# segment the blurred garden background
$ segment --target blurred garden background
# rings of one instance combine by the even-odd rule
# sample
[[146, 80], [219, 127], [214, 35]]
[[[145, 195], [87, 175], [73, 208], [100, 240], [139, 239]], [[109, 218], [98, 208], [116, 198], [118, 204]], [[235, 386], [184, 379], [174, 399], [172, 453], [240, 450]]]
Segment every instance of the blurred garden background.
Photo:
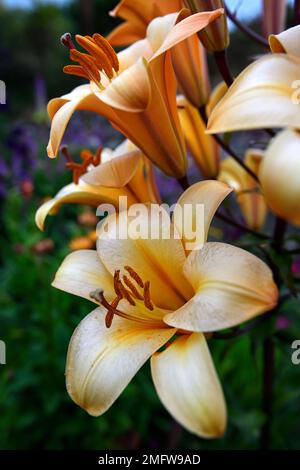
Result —
[[[95, 224], [93, 213], [83, 207], [63, 206], [53, 224], [50, 216], [44, 234], [38, 230], [34, 221], [35, 212], [43, 200], [53, 195], [64, 185], [71, 181], [71, 175], [64, 167], [63, 159], [49, 160], [45, 151], [49, 130], [46, 106], [48, 99], [66, 93], [78, 84], [78, 79], [63, 74], [62, 67], [68, 60], [66, 50], [60, 45], [59, 38], [66, 31], [83, 34], [97, 32], [105, 35], [117, 22], [106, 14], [117, 3], [112, 0], [76, 0], [69, 2], [0, 2], [0, 77], [7, 85], [7, 103], [0, 106], [0, 210], [1, 214], [0, 339], [5, 341], [7, 349], [7, 365], [0, 365], [0, 449], [141, 449], [255, 449], [259, 447], [259, 434], [265, 418], [261, 411], [261, 340], [271, 329], [277, 331], [274, 415], [271, 440], [272, 448], [300, 448], [299, 405], [300, 401], [299, 372], [291, 362], [290, 338], [299, 338], [300, 314], [296, 301], [291, 300], [282, 305], [280, 318], [267, 320], [262, 327], [231, 341], [212, 340], [208, 342], [228, 400], [229, 426], [224, 438], [212, 441], [201, 440], [181, 429], [162, 407], [152, 385], [147, 363], [110, 410], [101, 418], [94, 419], [73, 404], [65, 389], [64, 370], [68, 342], [76, 325], [91, 309], [90, 303], [54, 289], [50, 285], [56, 271], [66, 254], [76, 247], [93, 243], [89, 235]], [[71, 123], [64, 139], [73, 154], [77, 156], [84, 147], [94, 151], [100, 145], [112, 146], [122, 139], [100, 118], [79, 112]], [[240, 71], [260, 50], [239, 32], [233, 31], [229, 57], [234, 73]], [[228, 241], [238, 238], [237, 245], [250, 246], [253, 239], [249, 235], [226, 229], [215, 222], [211, 236]], [[157, 175], [165, 200], [173, 201], [181, 189], [172, 181]], [[294, 259], [285, 259], [282, 266], [294, 261], [295, 277], [299, 276], [300, 268]], [[250, 16], [253, 28], [260, 29], [260, 20]], [[194, 181], [201, 177], [191, 168]], [[297, 308], [299, 320], [295, 323]]]

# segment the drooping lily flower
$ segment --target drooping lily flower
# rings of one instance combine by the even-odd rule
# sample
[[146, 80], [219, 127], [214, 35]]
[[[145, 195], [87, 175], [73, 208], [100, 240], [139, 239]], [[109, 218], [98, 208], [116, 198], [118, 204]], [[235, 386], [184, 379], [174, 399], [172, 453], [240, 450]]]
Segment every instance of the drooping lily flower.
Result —
[[97, 207], [101, 204], [107, 203], [118, 207], [119, 203], [119, 197], [123, 196], [127, 197], [127, 202], [128, 206], [135, 203], [142, 202], [159, 202], [160, 200], [153, 173], [152, 164], [132, 143], [125, 141], [113, 151], [110, 149], [104, 149], [101, 154], [101, 162], [95, 167], [89, 167], [87, 172], [82, 174], [79, 179], [61, 189], [54, 198], [47, 201], [39, 208], [36, 214], [36, 224], [43, 231], [45, 220], [48, 214], [52, 215], [56, 214], [61, 205], [71, 203], [88, 205], [93, 207]]
[[177, 101], [178, 109], [180, 121], [188, 148], [195, 162], [205, 178], [214, 178], [218, 175], [220, 158], [220, 148], [214, 139], [206, 133], [206, 126], [197, 109], [190, 104], [183, 96], [178, 96]]
[[111, 16], [123, 19], [125, 21], [111, 31], [107, 37], [107, 40], [114, 46], [126, 46], [138, 40], [145, 38], [148, 25], [155, 17], [162, 16], [182, 10], [182, 0], [153, 0], [145, 2], [145, 0], [121, 0], [117, 5], [110, 13]]
[[[182, 92], [191, 103], [196, 107], [203, 106], [208, 101], [210, 85], [208, 74], [206, 56], [205, 51], [196, 34], [195, 34], [173, 47], [171, 52], [173, 64], [178, 84]], [[161, 1], [157, 0], [146, 2], [142, 0], [122, 0], [111, 13], [114, 16], [120, 17], [126, 21], [111, 32], [107, 38], [112, 44], [117, 46], [129, 44], [138, 39], [144, 39], [147, 34], [147, 26], [154, 18], [181, 10], [182, 6], [182, 0], [171, 0]], [[169, 28], [162, 28], [158, 34], [157, 23], [152, 24], [153, 33], [156, 37], [155, 44], [156, 50], [160, 47], [166, 36]]]
[[[257, 182], [230, 156], [221, 162], [221, 170], [218, 179], [232, 187], [235, 193], [244, 218], [249, 228], [256, 230], [261, 228], [265, 221], [267, 210], [266, 204]], [[263, 157], [263, 152], [257, 149], [250, 149], [246, 152], [245, 159], [245, 164], [257, 175], [258, 175]]]
[[263, 194], [268, 205], [275, 214], [299, 227], [300, 225], [300, 137], [298, 132], [291, 130], [284, 130], [277, 135], [271, 142], [265, 153], [265, 156], [262, 162], [259, 175], [262, 187]]
[[[222, 16], [212, 24], [208, 26], [198, 33], [201, 42], [207, 51], [213, 53], [222, 51], [228, 48], [230, 40], [228, 28], [226, 15], [222, 15]], [[219, 8], [224, 8], [224, 0], [184, 0], [184, 2], [189, 9], [194, 13], [215, 10]]]
[[291, 127], [300, 129], [299, 85], [300, 63], [300, 25], [275, 36], [270, 36], [269, 40], [271, 49], [274, 54], [263, 56], [245, 69], [237, 78], [224, 97], [215, 108], [210, 117], [208, 124], [208, 132], [215, 133], [249, 129]]
[[[156, 389], [163, 403], [176, 420], [191, 432], [204, 437], [216, 437], [223, 434], [226, 426], [226, 408], [222, 390], [207, 345], [203, 332], [211, 332], [239, 324], [270, 309], [276, 304], [278, 293], [269, 268], [255, 256], [241, 249], [222, 243], [204, 243], [203, 249], [187, 251], [187, 240], [185, 236], [180, 238], [175, 219], [173, 224], [168, 215], [162, 219], [157, 211], [152, 214], [147, 207], [139, 220], [144, 228], [150, 223], [151, 228], [171, 235], [167, 238], [142, 238], [130, 236], [130, 218], [128, 212], [120, 212], [99, 234], [97, 251], [79, 251], [67, 256], [56, 275], [52, 286], [94, 301], [99, 306], [83, 320], [73, 334], [68, 351], [66, 371], [67, 389], [73, 400], [93, 416], [100, 416], [111, 406], [144, 363], [151, 357], [152, 375]], [[179, 199], [178, 206], [193, 208], [189, 213], [191, 218], [195, 217], [197, 204], [204, 204], [204, 238], [205, 242], [211, 220], [218, 206], [231, 190], [227, 185], [216, 181], [203, 181], [189, 188]], [[129, 236], [119, 239], [115, 234], [116, 229]], [[164, 346], [163, 352], [156, 352]]]
[[[186, 172], [186, 151], [176, 107], [176, 83], [169, 50], [221, 15], [222, 11], [218, 11], [188, 16], [185, 9], [181, 13], [168, 15], [154, 20], [156, 26], [149, 25], [149, 37], [145, 40], [135, 43], [117, 56], [107, 41], [99, 35], [85, 37], [77, 36], [77, 40], [91, 54], [83, 54], [72, 47], [71, 58], [78, 61], [80, 65], [65, 67], [66, 72], [88, 77], [91, 81], [91, 85], [81, 86], [68, 95], [50, 101], [48, 111], [52, 121], [48, 151], [50, 158], [56, 155], [64, 132], [69, 120], [76, 109], [86, 109], [100, 114], [107, 118], [113, 125], [142, 150], [145, 155], [165, 173], [178, 179], [182, 178]], [[162, 45], [156, 50], [154, 43], [159, 36], [159, 32], [169, 28]]]
[[278, 34], [282, 32], [285, 28], [286, 16], [287, 8], [287, 4], [286, 0], [277, 0], [275, 7], [273, 0], [262, 0], [263, 6], [263, 22], [262, 27], [264, 36], [267, 38], [272, 34]]

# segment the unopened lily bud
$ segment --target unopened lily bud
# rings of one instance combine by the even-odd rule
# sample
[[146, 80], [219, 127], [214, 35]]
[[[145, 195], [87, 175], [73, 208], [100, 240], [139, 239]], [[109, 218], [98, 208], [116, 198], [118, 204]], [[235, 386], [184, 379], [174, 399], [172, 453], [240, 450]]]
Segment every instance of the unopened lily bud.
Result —
[[287, 5], [286, 0], [276, 0], [276, 6], [274, 6], [274, 0], [263, 0], [263, 18], [262, 27], [264, 36], [267, 38], [272, 34], [278, 34], [282, 32], [285, 28]]
[[[224, 14], [222, 15], [202, 30], [197, 33], [203, 45], [209, 52], [213, 53], [222, 51], [228, 47], [230, 41], [227, 23], [227, 20], [224, 9]], [[185, 5], [194, 13], [209, 11], [215, 10], [220, 8], [224, 8], [224, 0], [184, 0]]]
[[271, 142], [266, 151], [265, 156], [262, 162], [259, 174], [264, 197], [269, 207], [275, 214], [297, 226], [300, 226], [300, 135], [297, 131], [291, 130], [284, 130], [279, 133]]

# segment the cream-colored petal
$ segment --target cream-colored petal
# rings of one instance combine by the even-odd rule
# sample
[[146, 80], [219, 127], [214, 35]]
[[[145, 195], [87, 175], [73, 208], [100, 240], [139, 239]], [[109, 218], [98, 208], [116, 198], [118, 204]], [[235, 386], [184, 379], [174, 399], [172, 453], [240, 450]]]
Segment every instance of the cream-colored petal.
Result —
[[101, 101], [112, 107], [129, 112], [139, 112], [146, 109], [151, 98], [151, 88], [148, 70], [148, 62], [142, 58], [124, 71], [109, 84], [101, 94]]
[[244, 70], [235, 81], [219, 104], [214, 108], [209, 119], [208, 128], [208, 133], [216, 133], [258, 128], [281, 127], [289, 127], [300, 128], [300, 108], [295, 102], [299, 94], [297, 89], [293, 88], [294, 84], [299, 80], [300, 60], [295, 57], [290, 57], [285, 54], [274, 54], [265, 56], [253, 63]]
[[277, 134], [271, 141], [265, 153], [265, 156], [261, 165], [259, 174], [265, 199], [268, 205], [275, 214], [291, 222], [299, 227], [300, 225], [300, 137], [299, 132], [287, 129]]
[[287, 53], [288, 55], [292, 55], [300, 58], [299, 44], [300, 38], [300, 24], [284, 31], [279, 34], [275, 35], [272, 34], [269, 38], [269, 42], [272, 53]]
[[83, 175], [82, 180], [86, 183], [95, 186], [100, 186], [114, 188], [120, 188], [125, 186], [133, 177], [138, 167], [141, 158], [140, 153], [137, 149], [136, 151], [129, 152], [119, 156], [99, 165], [94, 169]]
[[149, 328], [141, 328], [138, 323], [115, 317], [110, 328], [106, 328], [104, 319], [107, 312], [102, 308], [97, 308], [82, 321], [73, 334], [69, 347], [66, 368], [66, 380], [68, 392], [75, 403], [84, 409], [92, 416], [99, 416], [107, 410], [119, 396], [137, 372], [152, 354], [165, 344], [174, 335], [174, 329], [168, 328], [155, 329]]
[[118, 189], [114, 188], [106, 188], [102, 186], [89, 185], [80, 180], [79, 184], [70, 184], [62, 188], [53, 199], [47, 201], [40, 207], [36, 213], [35, 219], [36, 223], [40, 230], [44, 230], [45, 221], [48, 215], [56, 214], [60, 207], [65, 204], [82, 204], [89, 205], [93, 207], [97, 207], [101, 204], [111, 204], [118, 208], [119, 198], [121, 196], [126, 196], [127, 198], [128, 206], [137, 202], [137, 201], [131, 192], [126, 187]]
[[[182, 236], [182, 238], [187, 250], [194, 249], [202, 246], [207, 239], [209, 229], [212, 219], [220, 204], [232, 190], [228, 185], [214, 180], [207, 180], [196, 183], [186, 190], [180, 197], [177, 202], [177, 205], [174, 211], [174, 222]], [[194, 237], [187, 237], [186, 234], [189, 234], [190, 227], [196, 228], [200, 225], [202, 229], [197, 231]], [[192, 217], [186, 215], [184, 219], [186, 226], [183, 224], [183, 232], [181, 228], [182, 224], [177, 223], [182, 221], [181, 212], [185, 212]], [[201, 219], [202, 212], [204, 215], [204, 220]]]
[[177, 339], [162, 352], [155, 354], [151, 359], [151, 367], [153, 380], [158, 394], [163, 404], [174, 418], [189, 431], [201, 437], [210, 438], [223, 436], [225, 430], [227, 417], [226, 406], [221, 386], [204, 336], [201, 332], [190, 335], [184, 335]]
[[[116, 217], [112, 216], [108, 218], [100, 231], [97, 246], [100, 257], [111, 273], [119, 269], [123, 272], [126, 265], [132, 267], [144, 281], [150, 281], [150, 293], [155, 305], [171, 310], [180, 306], [192, 295], [192, 290], [189, 284], [185, 279], [182, 271], [186, 256], [181, 241], [174, 230], [168, 214], [163, 210], [160, 218], [157, 206], [153, 204], [153, 214], [146, 206], [141, 204], [132, 211], [130, 207], [128, 212], [122, 212]], [[134, 211], [140, 209], [140, 213]], [[135, 233], [135, 227], [139, 233]]]
[[274, 282], [270, 268], [261, 260], [252, 254], [236, 247], [222, 243], [206, 243], [201, 250], [192, 252], [187, 259], [184, 270], [186, 277], [193, 286], [195, 294], [185, 305], [173, 313], [167, 314], [164, 320], [168, 325], [190, 331], [207, 332], [219, 330], [237, 325], [271, 309], [276, 305], [278, 297], [278, 289]]
[[91, 300], [90, 293], [98, 289], [103, 290], [106, 296], [110, 299], [115, 297], [113, 286], [113, 277], [105, 267], [95, 250], [79, 250], [73, 252], [66, 257], [59, 268], [52, 283], [52, 286], [69, 293]]
[[165, 38], [164, 40], [153, 56], [153, 60], [157, 57], [178, 44], [204, 28], [223, 14], [224, 10], [223, 9], [220, 9], [209, 12], [202, 12], [187, 16], [186, 15], [187, 10], [184, 10], [179, 13], [179, 18], [177, 18], [171, 14], [171, 18], [175, 18], [176, 23], [173, 27], [171, 19], [169, 24], [172, 27], [168, 29], [161, 26], [162, 22], [167, 20], [159, 18], [152, 21], [147, 30], [147, 37], [152, 28], [151, 34], [152, 38], [155, 34], [161, 34], [161, 38]]

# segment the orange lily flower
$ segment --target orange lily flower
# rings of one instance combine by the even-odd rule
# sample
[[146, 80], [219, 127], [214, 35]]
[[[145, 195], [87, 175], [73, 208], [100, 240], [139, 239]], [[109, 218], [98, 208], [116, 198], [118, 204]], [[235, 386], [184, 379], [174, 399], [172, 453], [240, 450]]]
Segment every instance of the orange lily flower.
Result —
[[[68, 95], [50, 101], [48, 111], [52, 121], [48, 151], [49, 157], [54, 157], [57, 153], [67, 123], [76, 109], [86, 109], [103, 115], [119, 130], [144, 152], [143, 153], [168, 175], [180, 179], [186, 174], [186, 151], [176, 107], [176, 83], [169, 49], [182, 41], [221, 15], [223, 11], [218, 11], [188, 16], [186, 11], [155, 19], [149, 26], [149, 39], [135, 43], [117, 56], [109, 44], [99, 35], [94, 35], [93, 38], [77, 36], [77, 40], [92, 54], [83, 54], [72, 48], [70, 57], [80, 62], [79, 66], [69, 66], [65, 68], [66, 72], [88, 77], [92, 81], [91, 85], [81, 86]], [[168, 33], [157, 51], [154, 43], [161, 31], [167, 28]]]
[[[186, 239], [179, 237], [175, 226], [167, 216], [163, 223], [158, 212], [151, 216], [150, 224], [172, 235], [168, 238], [150, 239], [126, 237], [121, 239], [115, 238], [115, 229], [119, 228], [124, 233], [129, 233], [129, 218], [127, 212], [122, 212], [108, 225], [109, 229], [100, 232], [97, 244], [98, 251], [84, 250], [73, 253], [64, 260], [55, 277], [53, 286], [62, 290], [94, 301], [99, 306], [85, 318], [75, 330], [69, 346], [66, 370], [67, 389], [73, 400], [93, 416], [100, 416], [111, 406], [144, 363], [151, 357], [152, 376], [158, 394], [162, 402], [177, 421], [191, 432], [203, 437], [217, 437], [223, 435], [226, 425], [226, 406], [221, 386], [203, 333], [215, 331], [241, 323], [272, 308], [277, 302], [278, 292], [270, 270], [266, 264], [253, 255], [239, 248], [222, 243], [208, 243], [205, 238], [203, 248], [189, 253], [185, 251]], [[187, 203], [194, 208], [200, 203], [205, 204], [204, 221], [206, 238], [211, 220], [218, 206], [231, 190], [227, 185], [216, 181], [203, 181], [192, 186], [180, 197], [178, 204], [184, 208]], [[149, 223], [150, 209], [144, 208], [142, 226]], [[156, 352], [164, 346], [163, 352]]]
[[154, 178], [152, 164], [132, 143], [125, 141], [113, 151], [110, 149], [104, 149], [101, 154], [101, 161], [98, 166], [89, 168], [87, 172], [81, 175], [77, 183], [74, 182], [66, 186], [59, 191], [54, 198], [47, 201], [39, 208], [36, 214], [36, 224], [42, 231], [44, 228], [45, 220], [48, 214], [52, 215], [56, 214], [61, 205], [70, 203], [83, 204], [95, 207], [105, 203], [118, 207], [119, 203], [119, 197], [123, 196], [127, 198], [127, 202], [128, 206], [135, 203], [142, 202], [161, 202]]
[[[205, 51], [198, 38], [197, 35], [193, 35], [173, 48], [171, 52], [173, 65], [179, 87], [188, 100], [197, 108], [207, 103], [210, 88]], [[148, 23], [156, 17], [165, 15], [181, 10], [183, 1], [179, 0], [168, 0], [164, 1], [156, 0], [146, 3], [142, 0], [122, 0], [110, 14], [119, 17], [127, 21], [111, 32], [107, 38], [112, 44], [118, 46], [123, 45], [127, 45], [138, 39], [142, 39], [146, 36]], [[160, 36], [160, 41], [164, 38]]]
[[[249, 228], [256, 230], [260, 229], [264, 224], [267, 212], [267, 208], [266, 203], [257, 183], [233, 158], [229, 157], [222, 161], [221, 162], [221, 170], [218, 179], [232, 187], [235, 192], [242, 214]], [[245, 164], [258, 176], [263, 156], [263, 152], [257, 149], [250, 149], [246, 152], [245, 159]]]

